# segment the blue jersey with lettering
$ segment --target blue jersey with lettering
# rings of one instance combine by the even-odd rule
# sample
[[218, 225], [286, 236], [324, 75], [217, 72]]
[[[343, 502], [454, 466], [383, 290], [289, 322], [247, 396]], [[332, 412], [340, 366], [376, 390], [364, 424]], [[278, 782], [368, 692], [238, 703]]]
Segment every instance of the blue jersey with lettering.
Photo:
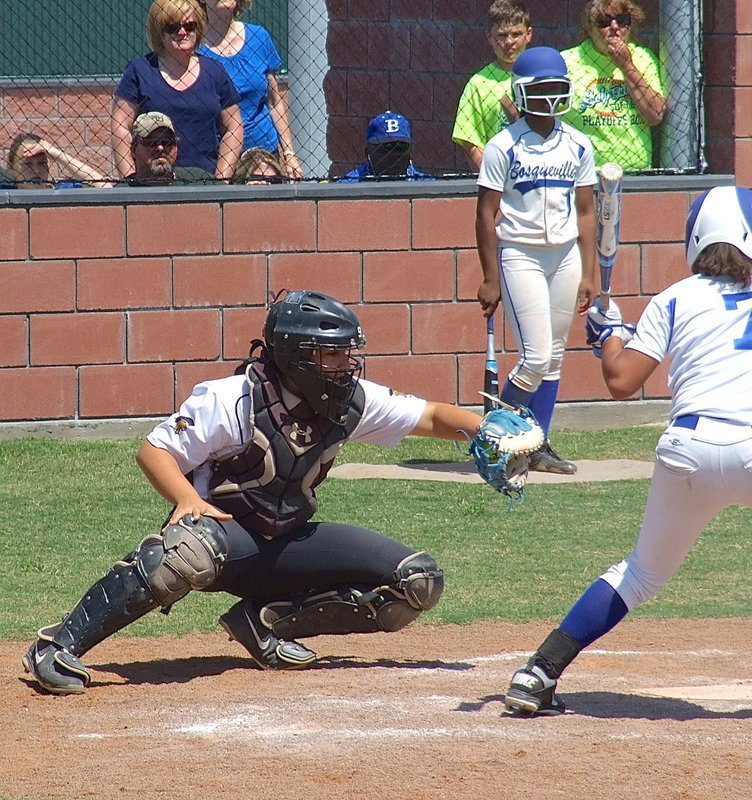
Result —
[[493, 137], [485, 147], [477, 184], [501, 193], [500, 207], [501, 213], [496, 229], [501, 242], [529, 245], [561, 245], [579, 238], [574, 188], [596, 184], [593, 148], [586, 136], [557, 118], [551, 133], [545, 139], [532, 130], [523, 117]]

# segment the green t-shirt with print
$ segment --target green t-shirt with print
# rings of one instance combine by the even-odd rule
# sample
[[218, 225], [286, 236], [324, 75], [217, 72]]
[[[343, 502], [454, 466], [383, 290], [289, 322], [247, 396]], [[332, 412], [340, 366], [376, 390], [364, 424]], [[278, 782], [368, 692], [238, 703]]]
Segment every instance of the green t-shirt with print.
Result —
[[[652, 168], [652, 129], [642, 118], [632, 100], [621, 69], [616, 67], [608, 56], [599, 52], [591, 40], [586, 40], [578, 46], [562, 52], [573, 87], [572, 109], [563, 117], [565, 121], [588, 136], [593, 144], [596, 167], [610, 161], [616, 161], [625, 169], [639, 170]], [[657, 60], [650, 50], [629, 42], [633, 62], [651, 88], [665, 97]]]
[[471, 77], [467, 83], [460, 99], [452, 135], [452, 139], [459, 144], [466, 142], [484, 149], [487, 142], [510, 123], [502, 109], [501, 100], [506, 95], [511, 96], [511, 73], [492, 62]]

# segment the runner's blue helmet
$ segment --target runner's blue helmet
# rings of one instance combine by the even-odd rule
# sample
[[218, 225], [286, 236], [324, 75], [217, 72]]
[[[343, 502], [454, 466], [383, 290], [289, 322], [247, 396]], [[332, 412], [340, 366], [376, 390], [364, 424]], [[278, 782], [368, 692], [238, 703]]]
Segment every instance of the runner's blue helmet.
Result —
[[[572, 85], [568, 76], [566, 63], [560, 53], [554, 48], [541, 46], [527, 49], [516, 59], [512, 68], [512, 88], [515, 105], [523, 112], [536, 116], [559, 116], [571, 109]], [[546, 100], [548, 105], [548, 110], [530, 109], [530, 100]], [[543, 87], [531, 93], [531, 87]]]

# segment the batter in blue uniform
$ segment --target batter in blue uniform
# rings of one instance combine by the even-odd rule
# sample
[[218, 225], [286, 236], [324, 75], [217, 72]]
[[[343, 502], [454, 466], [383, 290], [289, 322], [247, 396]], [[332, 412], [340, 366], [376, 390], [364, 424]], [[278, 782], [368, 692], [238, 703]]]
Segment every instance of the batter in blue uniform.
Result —
[[554, 693], [559, 677], [579, 652], [612, 629], [631, 609], [655, 596], [673, 575], [712, 518], [731, 505], [752, 506], [752, 190], [720, 186], [702, 194], [692, 205], [686, 227], [686, 255], [692, 274], [651, 299], [631, 340], [613, 300], [605, 316], [595, 305], [588, 316], [589, 341], [600, 356], [605, 383], [614, 399], [625, 399], [639, 390], [664, 358], [671, 360], [668, 381], [672, 396], [669, 426], [658, 441], [652, 481], [637, 545], [627, 558], [609, 568], [590, 586], [522, 669], [514, 674], [504, 702], [512, 712], [529, 715], [564, 713], [564, 704]]
[[[555, 118], [569, 109], [571, 86], [562, 56], [551, 47], [539, 47], [526, 49], [515, 61], [512, 76], [513, 95], [522, 117], [490, 140], [484, 150], [478, 181], [476, 236], [483, 277], [477, 296], [486, 317], [492, 316], [501, 298], [507, 320], [514, 334], [520, 356], [502, 388], [501, 399], [508, 404], [529, 406], [547, 435], [559, 387], [563, 355], [574, 311], [586, 314], [594, 295], [595, 249], [595, 220], [593, 189], [596, 179], [592, 146], [585, 135]], [[555, 454], [547, 439], [542, 449], [531, 457], [530, 470], [572, 474], [577, 467]]]

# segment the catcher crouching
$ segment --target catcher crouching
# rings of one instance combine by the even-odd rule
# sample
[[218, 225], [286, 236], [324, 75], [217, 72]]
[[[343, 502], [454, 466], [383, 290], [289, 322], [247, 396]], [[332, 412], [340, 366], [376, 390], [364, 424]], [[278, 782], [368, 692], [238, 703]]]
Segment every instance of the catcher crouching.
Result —
[[444, 575], [433, 557], [376, 532], [348, 524], [310, 521], [317, 509], [316, 491], [346, 440], [393, 446], [410, 434], [456, 440], [476, 437], [482, 419], [469, 410], [402, 394], [360, 378], [361, 362], [355, 353], [366, 344], [357, 316], [336, 299], [313, 291], [293, 291], [270, 305], [261, 340], [252, 341], [249, 359], [230, 377], [198, 384], [178, 412], [154, 428], [138, 451], [137, 462], [157, 492], [174, 506], [162, 532], [148, 535], [90, 588], [61, 622], [43, 627], [23, 659], [24, 667], [45, 690], [57, 694], [83, 693], [92, 678], [81, 658], [101, 641], [154, 609], [166, 610], [193, 590], [229, 593], [238, 599], [218, 620], [232, 639], [243, 645], [257, 668], [273, 670], [301, 669], [315, 662], [316, 653], [296, 640], [320, 635], [399, 631], [440, 601]]

